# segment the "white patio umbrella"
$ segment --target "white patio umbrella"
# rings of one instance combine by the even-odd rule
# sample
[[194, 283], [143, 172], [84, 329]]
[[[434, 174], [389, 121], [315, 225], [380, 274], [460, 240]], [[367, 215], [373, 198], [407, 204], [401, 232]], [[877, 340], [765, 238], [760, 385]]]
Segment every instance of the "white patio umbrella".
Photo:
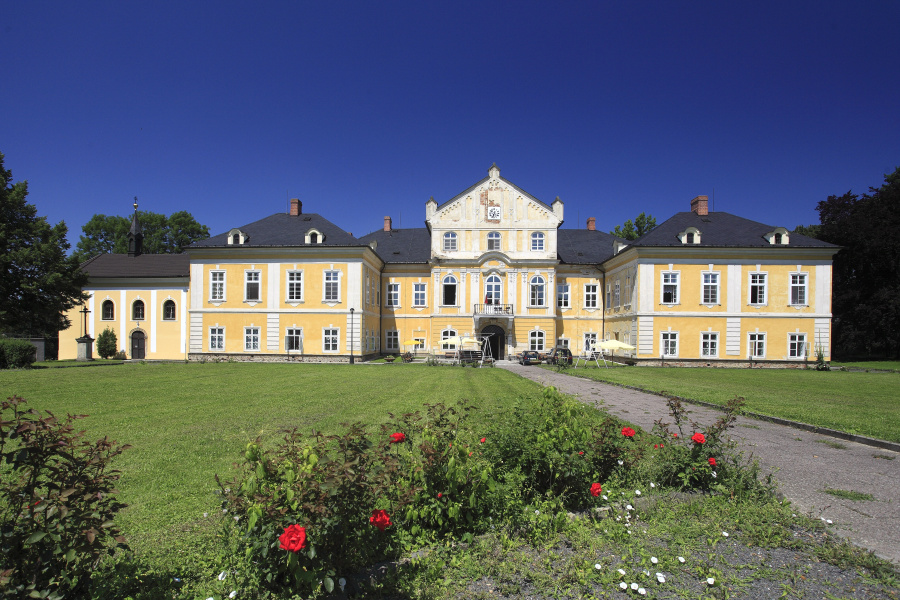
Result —
[[630, 345], [615, 339], [601, 341], [598, 345], [601, 348], [605, 350], [635, 350], [635, 346]]

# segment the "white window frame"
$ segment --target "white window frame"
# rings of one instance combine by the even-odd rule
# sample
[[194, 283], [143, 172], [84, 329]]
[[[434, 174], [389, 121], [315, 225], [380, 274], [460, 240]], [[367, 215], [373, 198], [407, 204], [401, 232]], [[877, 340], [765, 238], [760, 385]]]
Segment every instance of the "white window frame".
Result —
[[[262, 298], [262, 290], [261, 271], [254, 269], [252, 270], [244, 270], [245, 279], [244, 277], [244, 302], [260, 302]], [[256, 285], [257, 294], [255, 298], [251, 298], [249, 294], [249, 289], [252, 284]]]
[[[678, 332], [666, 331], [660, 333], [660, 345], [661, 355], [665, 358], [677, 358], [679, 349], [679, 336]], [[674, 352], [668, 352], [669, 348], [674, 346]]]
[[591, 284], [584, 284], [584, 308], [589, 309], [594, 309], [598, 308], [598, 284], [591, 283]]
[[260, 349], [260, 327], [256, 326], [244, 326], [244, 352], [258, 352]]
[[586, 353], [590, 351], [592, 352], [597, 349], [598, 338], [598, 334], [594, 332], [585, 332], [583, 335], [583, 348]]
[[[680, 288], [681, 280], [680, 275], [680, 271], [663, 271], [661, 274], [661, 292], [660, 303], [664, 305], [676, 305], [680, 304], [680, 297], [681, 299]], [[674, 296], [669, 302], [665, 301], [667, 287], [674, 287]]]
[[[177, 321], [177, 304], [172, 298], [168, 298], [163, 301], [162, 308], [162, 319], [165, 321]], [[166, 308], [169, 303], [171, 303], [172, 309], [172, 316], [168, 317], [166, 313]]]
[[500, 233], [495, 231], [492, 231], [487, 234], [487, 251], [501, 251], [501, 243], [502, 239]]
[[545, 350], [545, 342], [546, 336], [544, 331], [538, 330], [533, 330], [529, 332], [529, 350], [534, 351], [541, 352]]
[[718, 358], [719, 354], [719, 333], [706, 331], [704, 332], [700, 332], [700, 354], [701, 358]]
[[412, 339], [416, 341], [418, 343], [414, 346], [414, 350], [424, 350], [426, 347], [425, 342], [425, 338], [419, 337], [413, 337]]
[[[748, 342], [749, 346], [748, 351], [748, 357], [755, 359], [764, 359], [766, 354], [766, 333], [762, 332], [749, 332], [748, 337]], [[762, 352], [756, 352], [761, 346]]]
[[794, 332], [788, 334], [788, 359], [802, 360], [807, 358], [807, 337], [806, 333]]
[[385, 330], [385, 351], [400, 351], [399, 331], [395, 330]]
[[[328, 269], [323, 272], [323, 302], [326, 303], [333, 304], [341, 302], [341, 283], [342, 275], [340, 270], [332, 269]], [[329, 292], [330, 286], [336, 292], [334, 299]], [[333, 281], [328, 278], [333, 276]]]
[[[547, 306], [546, 301], [546, 281], [544, 277], [540, 275], [534, 275], [529, 281], [529, 307], [538, 308], [544, 308]], [[535, 303], [536, 298], [541, 303]]]
[[614, 308], [619, 308], [621, 305], [620, 300], [621, 296], [620, 287], [620, 283], [617, 279], [614, 284], [613, 297], [613, 304]]
[[[322, 330], [322, 353], [340, 353], [340, 327], [324, 327]], [[333, 350], [328, 348], [333, 345]]]
[[427, 307], [427, 284], [423, 283], [413, 283], [413, 307]]
[[[794, 272], [790, 274], [789, 306], [804, 307], [808, 306], [808, 287], [809, 277], [807, 272]], [[795, 289], [802, 298], [795, 299]]]
[[[115, 315], [116, 311], [115, 302], [110, 299], [105, 299], [101, 304], [101, 320], [106, 321], [115, 321]], [[107, 317], [106, 313], [106, 309], [107, 305], [111, 307], [111, 316]]]
[[545, 243], [545, 237], [544, 233], [540, 232], [533, 232], [531, 235], [531, 251], [544, 251]]
[[454, 232], [445, 232], [443, 236], [443, 251], [448, 252], [454, 252], [458, 250], [458, 235]]
[[[748, 278], [748, 305], [753, 306], [766, 306], [768, 302], [768, 272], [750, 272]], [[757, 302], [753, 302], [753, 292], [754, 288], [761, 289], [762, 295], [762, 302], [757, 297]], [[761, 283], [754, 283], [754, 277], [761, 277], [762, 281]]]
[[[136, 321], [141, 321], [146, 320], [146, 305], [142, 299], [138, 298], [132, 302], [131, 320]], [[138, 317], [137, 312], [138, 304], [140, 304], [140, 314]]]
[[[491, 293], [492, 300], [491, 305], [498, 305], [502, 303], [503, 295], [503, 287], [502, 278], [495, 273], [492, 273], [484, 278], [485, 305], [488, 297]], [[493, 300], [494, 292], [496, 292], [496, 298]]]
[[556, 347], [558, 347], [569, 348], [570, 340], [567, 338], [558, 338], [556, 342]]
[[456, 344], [447, 343], [444, 341], [450, 338], [458, 336], [458, 331], [451, 328], [446, 328], [441, 333], [441, 350], [446, 351], [451, 351], [456, 350]]
[[611, 284], [607, 283], [605, 287], [605, 307], [610, 308], [612, 304], [612, 297]]
[[[440, 299], [441, 301], [441, 306], [455, 307], [459, 307], [460, 295], [459, 281], [453, 274], [449, 274], [442, 278], [441, 295]], [[450, 284], [455, 288], [454, 293], [454, 304], [446, 304], [446, 289]], [[448, 281], [452, 279], [452, 282]]]
[[222, 270], [212, 270], [209, 272], [210, 278], [210, 291], [209, 302], [226, 302], [226, 271]]
[[563, 309], [571, 308], [570, 297], [570, 283], [557, 283], [557, 307]]
[[627, 275], [626, 279], [625, 290], [625, 306], [630, 306], [632, 299], [632, 292], [631, 277]]
[[[299, 352], [303, 351], [303, 327], [290, 327], [285, 330], [284, 348], [287, 353], [292, 351]], [[289, 341], [294, 339], [297, 341], [296, 348], [291, 348], [291, 342]]]
[[387, 283], [387, 301], [386, 306], [388, 307], [395, 308], [400, 307], [400, 283]]
[[[705, 271], [701, 273], [701, 304], [708, 306], [720, 305], [720, 275], [718, 271]], [[707, 298], [707, 291], [710, 291], [713, 297], [710, 299]]]
[[[286, 295], [286, 303], [300, 303], [304, 302], [304, 291], [303, 278], [304, 274], [303, 270], [287, 270]], [[296, 292], [299, 286], [299, 294]]]
[[219, 326], [213, 326], [208, 329], [209, 334], [208, 339], [208, 349], [211, 351], [225, 351], [225, 327]]

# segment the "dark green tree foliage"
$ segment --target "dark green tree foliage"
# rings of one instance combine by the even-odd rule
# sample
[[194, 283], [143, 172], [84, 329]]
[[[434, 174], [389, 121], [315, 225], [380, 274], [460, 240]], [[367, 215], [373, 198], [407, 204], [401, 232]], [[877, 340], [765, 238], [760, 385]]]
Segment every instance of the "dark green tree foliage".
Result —
[[111, 328], [108, 327], [98, 335], [96, 342], [97, 353], [101, 358], [108, 359], [114, 357], [117, 351], [117, 337], [115, 333]]
[[626, 221], [623, 226], [616, 226], [614, 230], [610, 231], [611, 234], [628, 240], [635, 240], [656, 227], [656, 219], [651, 215], [647, 215], [643, 212], [636, 217], [634, 221], [630, 220]]
[[4, 155], [0, 152], [0, 274], [0, 332], [14, 335], [53, 336], [70, 325], [63, 313], [87, 299], [81, 288], [87, 283], [87, 276], [80, 270], [77, 258], [65, 256], [70, 244], [66, 240], [67, 228], [63, 221], [52, 227], [44, 217], [38, 217], [36, 207], [26, 202], [27, 182], [12, 183], [12, 173], [3, 166]]
[[[208, 227], [197, 222], [191, 214], [185, 211], [176, 212], [168, 217], [162, 214], [138, 210], [138, 217], [141, 224], [143, 236], [143, 254], [169, 254], [180, 253], [184, 247], [192, 243], [209, 237]], [[98, 254], [111, 253], [128, 253], [127, 237], [131, 224], [131, 217], [111, 216], [96, 214], [82, 228], [83, 233], [76, 247], [76, 254], [82, 262]]]
[[811, 238], [820, 239], [820, 232], [821, 226], [817, 224], [812, 224], [807, 226], [799, 225], [795, 227], [792, 233], [803, 235]]
[[833, 349], [838, 356], [900, 357], [900, 265], [900, 174], [899, 168], [885, 177], [885, 183], [879, 188], [870, 188], [870, 193], [859, 196], [850, 192], [840, 196], [831, 196], [817, 205], [821, 223], [818, 239], [842, 246], [833, 261]]

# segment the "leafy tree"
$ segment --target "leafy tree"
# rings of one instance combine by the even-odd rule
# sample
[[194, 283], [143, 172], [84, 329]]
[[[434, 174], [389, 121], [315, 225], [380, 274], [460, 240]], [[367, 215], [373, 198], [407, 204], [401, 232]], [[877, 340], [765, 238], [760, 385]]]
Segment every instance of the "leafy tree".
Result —
[[820, 216], [819, 239], [842, 246], [833, 261], [833, 340], [836, 354], [844, 356], [877, 356], [900, 357], [900, 338], [896, 335], [900, 328], [900, 239], [896, 236], [900, 227], [900, 167], [891, 174], [885, 175], [885, 183], [879, 188], [870, 188], [870, 193], [859, 196], [850, 192], [840, 196], [830, 196], [816, 206]]
[[87, 275], [81, 272], [77, 258], [65, 256], [70, 244], [66, 240], [67, 229], [64, 222], [51, 226], [44, 217], [38, 217], [36, 207], [26, 202], [27, 182], [12, 183], [12, 173], [3, 166], [4, 155], [0, 152], [0, 274], [0, 332], [17, 335], [54, 336], [61, 330], [69, 327], [70, 323], [63, 313], [87, 299], [81, 288], [87, 283]]
[[616, 226], [614, 230], [610, 231], [611, 234], [628, 240], [635, 240], [656, 227], [656, 219], [650, 215], [646, 215], [643, 211], [633, 220], [627, 220], [623, 226]]
[[[178, 211], [167, 217], [162, 214], [145, 211], [137, 211], [143, 234], [143, 252], [149, 254], [167, 254], [180, 253], [184, 247], [192, 243], [209, 237], [208, 227], [197, 222], [191, 214], [185, 211]], [[124, 253], [128, 252], [127, 235], [131, 226], [131, 217], [96, 214], [82, 228], [83, 233], [77, 245], [75, 253], [82, 262], [95, 255], [105, 253]]]
[[821, 231], [821, 226], [817, 224], [812, 224], [807, 226], [799, 225], [795, 227], [792, 233], [798, 234], [817, 239], [820, 239]]
[[97, 353], [100, 357], [105, 359], [112, 358], [117, 353], [117, 337], [115, 333], [111, 328], [107, 327], [98, 336], [96, 342]]

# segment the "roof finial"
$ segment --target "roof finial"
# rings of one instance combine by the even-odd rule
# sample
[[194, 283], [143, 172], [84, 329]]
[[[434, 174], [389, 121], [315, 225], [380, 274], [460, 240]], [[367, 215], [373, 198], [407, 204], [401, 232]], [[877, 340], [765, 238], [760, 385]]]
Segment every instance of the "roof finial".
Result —
[[137, 196], [135, 196], [133, 206], [136, 213], [138, 208]]

